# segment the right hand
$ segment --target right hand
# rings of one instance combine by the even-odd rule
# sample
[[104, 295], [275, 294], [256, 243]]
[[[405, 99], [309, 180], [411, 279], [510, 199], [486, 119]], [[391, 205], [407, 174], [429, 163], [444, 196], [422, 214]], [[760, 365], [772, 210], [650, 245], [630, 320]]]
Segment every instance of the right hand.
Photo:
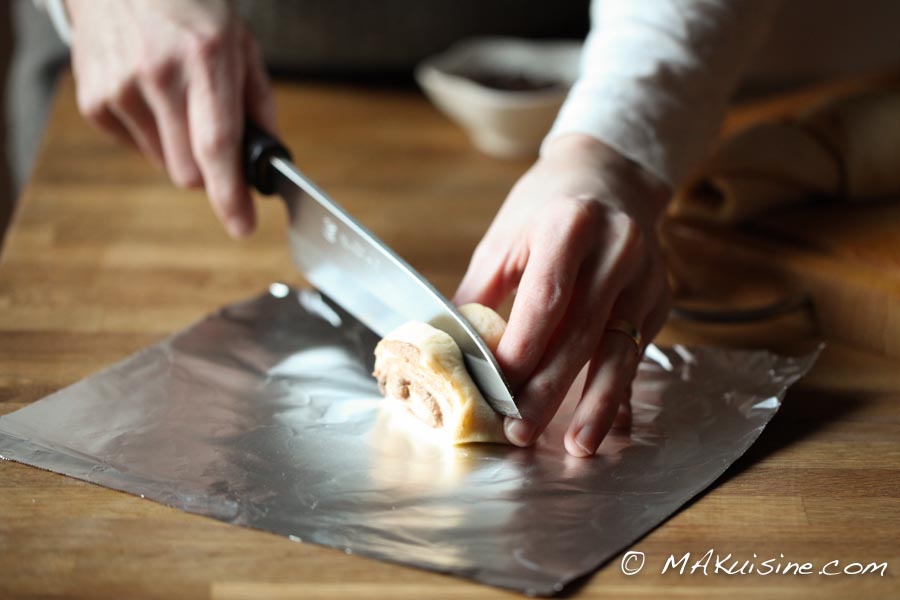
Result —
[[276, 131], [274, 105], [269, 82], [257, 43], [225, 0], [65, 0], [73, 28], [72, 56], [79, 109], [92, 123], [136, 147], [153, 162], [165, 168], [174, 183], [180, 187], [205, 187], [216, 215], [233, 237], [244, 237], [255, 228], [255, 211], [241, 168], [240, 148], [245, 113], [269, 131]]

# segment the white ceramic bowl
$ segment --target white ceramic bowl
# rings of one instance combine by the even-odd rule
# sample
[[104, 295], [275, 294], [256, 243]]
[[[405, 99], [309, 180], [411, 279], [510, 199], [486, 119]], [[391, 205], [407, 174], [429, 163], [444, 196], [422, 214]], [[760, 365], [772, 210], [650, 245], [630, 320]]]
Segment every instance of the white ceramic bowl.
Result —
[[[416, 79], [429, 98], [441, 111], [467, 131], [476, 147], [489, 155], [506, 158], [532, 156], [536, 154], [543, 138], [549, 130], [571, 86], [577, 79], [582, 43], [569, 40], [528, 40], [516, 38], [486, 37], [461, 41], [445, 52], [425, 60], [416, 68]], [[525, 89], [499, 89], [505, 83], [520, 83]], [[543, 87], [539, 84], [554, 84]]]

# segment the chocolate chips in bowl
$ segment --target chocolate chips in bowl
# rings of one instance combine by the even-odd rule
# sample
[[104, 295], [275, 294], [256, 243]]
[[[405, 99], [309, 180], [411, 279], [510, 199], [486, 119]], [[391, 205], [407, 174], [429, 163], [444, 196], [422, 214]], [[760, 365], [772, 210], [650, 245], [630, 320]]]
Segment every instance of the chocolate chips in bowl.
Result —
[[471, 74], [468, 78], [485, 87], [497, 90], [514, 92], [525, 91], [536, 91], [562, 89], [569, 88], [562, 81], [552, 79], [536, 77], [520, 73], [510, 73], [484, 71]]

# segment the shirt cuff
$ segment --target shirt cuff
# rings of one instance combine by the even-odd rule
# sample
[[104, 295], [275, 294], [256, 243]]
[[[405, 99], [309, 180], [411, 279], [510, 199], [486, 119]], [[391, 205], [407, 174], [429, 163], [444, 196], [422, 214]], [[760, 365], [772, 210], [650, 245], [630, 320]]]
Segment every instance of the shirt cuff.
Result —
[[72, 30], [71, 23], [65, 5], [64, 0], [33, 0], [36, 7], [45, 11], [48, 15], [53, 25], [60, 37], [67, 45], [71, 45], [72, 35]]

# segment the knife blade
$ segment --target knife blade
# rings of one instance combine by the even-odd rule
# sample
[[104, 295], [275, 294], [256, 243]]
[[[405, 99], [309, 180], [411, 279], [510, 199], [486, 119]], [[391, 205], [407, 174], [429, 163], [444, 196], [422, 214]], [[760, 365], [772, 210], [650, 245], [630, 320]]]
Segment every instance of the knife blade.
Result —
[[435, 289], [433, 285], [331, 198], [292, 163], [289, 152], [278, 140], [254, 124], [246, 123], [243, 154], [247, 180], [263, 194], [277, 193], [286, 204], [290, 225], [289, 234], [292, 258], [305, 279], [382, 338], [401, 324], [413, 320], [427, 323], [448, 333], [460, 348], [468, 371], [487, 402], [499, 413], [521, 419], [508, 384], [493, 355], [479, 335], [453, 305]]

